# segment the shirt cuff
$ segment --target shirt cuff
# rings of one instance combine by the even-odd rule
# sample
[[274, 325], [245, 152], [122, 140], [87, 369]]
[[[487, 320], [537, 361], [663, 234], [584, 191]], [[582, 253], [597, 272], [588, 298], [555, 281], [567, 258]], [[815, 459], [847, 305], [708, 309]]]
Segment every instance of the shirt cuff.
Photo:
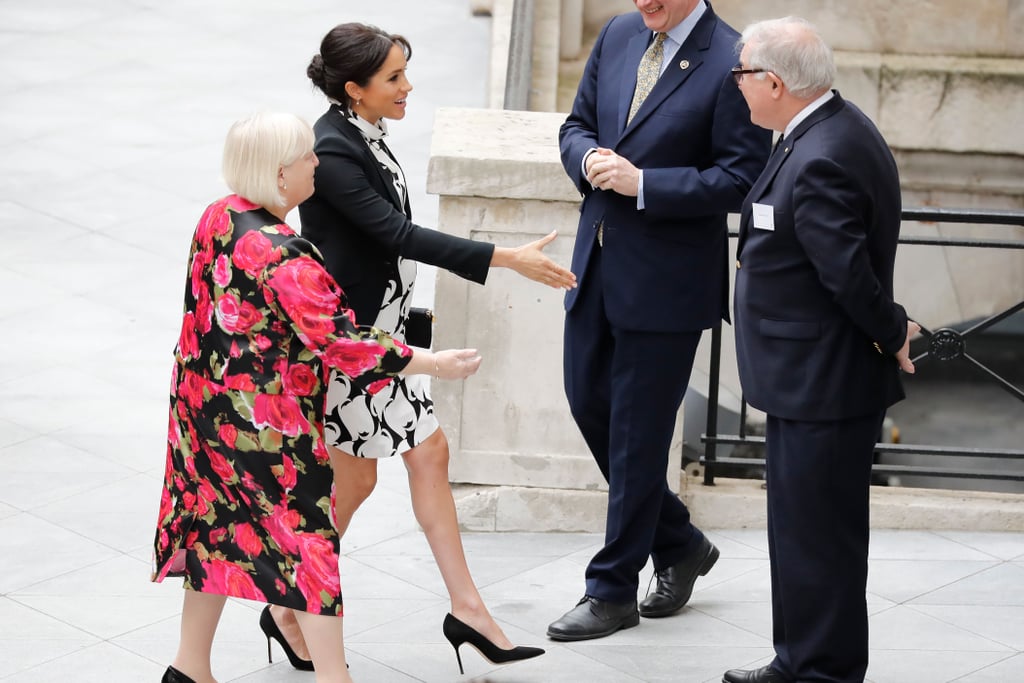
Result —
[[[589, 180], [587, 180], [587, 170], [586, 163], [589, 156], [597, 151], [597, 148], [590, 148], [584, 155], [582, 159], [581, 166], [581, 171], [582, 177], [584, 181], [589, 183]], [[591, 183], [591, 188], [596, 190], [597, 188]]]

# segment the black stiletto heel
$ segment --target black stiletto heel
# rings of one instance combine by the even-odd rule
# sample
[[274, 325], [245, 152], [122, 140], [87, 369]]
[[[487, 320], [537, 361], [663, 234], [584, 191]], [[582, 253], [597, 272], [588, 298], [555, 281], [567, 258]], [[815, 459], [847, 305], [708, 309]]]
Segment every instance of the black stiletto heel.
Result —
[[[261, 629], [267, 638], [268, 656], [268, 663], [272, 663], [271, 643], [271, 639], [277, 640], [284, 651], [290, 663], [295, 669], [303, 671], [314, 671], [313, 661], [303, 659], [298, 656], [291, 647], [273, 618], [270, 612], [270, 607], [268, 604], [261, 613], [260, 622]], [[188, 683], [184, 681], [181, 683]]]
[[496, 664], [517, 661], [532, 658], [545, 653], [543, 649], [534, 647], [518, 646], [506, 650], [498, 647], [484, 636], [473, 628], [448, 613], [445, 618], [443, 624], [443, 633], [455, 650], [460, 671], [460, 675], [464, 673], [459, 647], [466, 642], [473, 646], [486, 658], [491, 662]]
[[195, 681], [172, 666], [168, 666], [161, 680], [161, 683], [196, 683]]

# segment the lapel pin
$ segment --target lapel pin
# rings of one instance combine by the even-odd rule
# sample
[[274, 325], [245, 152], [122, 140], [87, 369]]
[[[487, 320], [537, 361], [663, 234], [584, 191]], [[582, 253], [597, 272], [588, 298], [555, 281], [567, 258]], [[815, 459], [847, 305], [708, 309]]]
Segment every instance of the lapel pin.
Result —
[[680, 68], [684, 70], [688, 69], [689, 65], [690, 65], [689, 61], [684, 59], [679, 64]]

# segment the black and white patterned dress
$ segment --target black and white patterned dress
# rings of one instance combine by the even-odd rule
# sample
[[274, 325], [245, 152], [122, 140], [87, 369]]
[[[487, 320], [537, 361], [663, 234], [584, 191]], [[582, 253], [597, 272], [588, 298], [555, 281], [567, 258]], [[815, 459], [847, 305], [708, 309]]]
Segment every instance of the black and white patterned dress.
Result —
[[[332, 371], [327, 395], [324, 436], [331, 445], [356, 457], [381, 458], [403, 453], [421, 443], [438, 428], [429, 391], [429, 378], [424, 375], [399, 376], [373, 395], [352, 387], [350, 380], [343, 374]], [[411, 302], [417, 267], [415, 261], [399, 257], [397, 261], [398, 279], [389, 283], [374, 325], [400, 340], [404, 340], [404, 324]], [[384, 119], [373, 125], [347, 110], [346, 119], [360, 131], [369, 148], [386, 173], [392, 177], [401, 205], [405, 205], [407, 188], [403, 171], [387, 150], [382, 138], [387, 134]]]

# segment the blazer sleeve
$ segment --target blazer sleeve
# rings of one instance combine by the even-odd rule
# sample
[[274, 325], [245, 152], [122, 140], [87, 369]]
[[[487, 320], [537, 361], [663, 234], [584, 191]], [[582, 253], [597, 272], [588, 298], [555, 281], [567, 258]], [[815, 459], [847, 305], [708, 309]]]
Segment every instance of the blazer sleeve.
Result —
[[361, 231], [390, 252], [409, 259], [441, 267], [469, 280], [483, 284], [486, 280], [494, 248], [493, 244], [463, 238], [416, 225], [388, 199], [382, 196], [372, 183], [368, 173], [373, 171], [364, 164], [366, 153], [351, 142], [338, 135], [321, 137], [316, 144], [316, 153], [320, 162], [316, 172], [317, 194], [352, 227]]
[[583, 160], [587, 152], [599, 146], [597, 131], [597, 79], [605, 37], [612, 22], [608, 22], [602, 29], [590, 54], [580, 81], [572, 109], [559, 131], [559, 142], [562, 164], [568, 176], [584, 197], [595, 190], [583, 174], [582, 167]]
[[745, 197], [766, 165], [771, 147], [771, 132], [752, 123], [748, 106], [727, 70], [723, 70], [713, 101], [708, 102], [707, 110], [710, 121], [710, 149], [705, 160], [697, 164], [671, 168], [644, 169], [644, 195], [646, 212], [650, 215], [670, 218], [689, 217], [728, 212], [739, 212]]
[[875, 271], [868, 243], [871, 226], [867, 224], [865, 202], [870, 201], [862, 184], [852, 177], [850, 171], [827, 157], [809, 161], [797, 176], [793, 191], [794, 223], [795, 234], [813, 265], [822, 284], [857, 327], [878, 344], [885, 353], [892, 354], [901, 348], [905, 340], [907, 325], [907, 312], [889, 296]]

